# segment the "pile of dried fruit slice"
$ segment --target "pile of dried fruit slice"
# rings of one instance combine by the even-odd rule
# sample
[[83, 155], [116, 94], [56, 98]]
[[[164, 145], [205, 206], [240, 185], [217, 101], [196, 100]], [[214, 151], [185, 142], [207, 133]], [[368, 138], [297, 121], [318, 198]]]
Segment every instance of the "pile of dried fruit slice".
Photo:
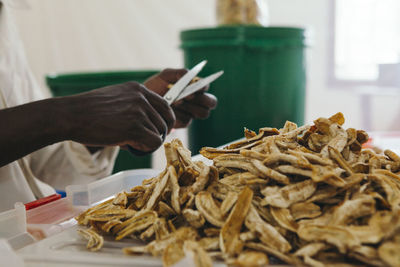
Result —
[[289, 264], [298, 265], [323, 266], [327, 264], [365, 264], [377, 266], [400, 266], [400, 165], [400, 157], [388, 149], [382, 155], [361, 147], [369, 138], [366, 132], [350, 128], [346, 130], [342, 127], [344, 119], [340, 112], [329, 118], [320, 118], [314, 121], [314, 125], [299, 127], [288, 121], [282, 129], [262, 128], [258, 134], [245, 128], [245, 138], [222, 149], [204, 147], [200, 154], [213, 161], [213, 166], [208, 166], [201, 162], [192, 161], [190, 153], [177, 139], [165, 145], [167, 168], [156, 177], [144, 181], [129, 192], [121, 192], [114, 198], [87, 210], [76, 218], [80, 224], [91, 226], [89, 230], [80, 231], [89, 240], [88, 247], [92, 250], [100, 249], [103, 241], [100, 234], [111, 234], [118, 240], [129, 236], [145, 241], [148, 245], [123, 248], [126, 254], [150, 253], [155, 256], [162, 256], [164, 266], [171, 266], [186, 256], [190, 256], [198, 266], [211, 266], [213, 259], [224, 260], [227, 264], [241, 266], [262, 266], [268, 263], [268, 256], [273, 256]]

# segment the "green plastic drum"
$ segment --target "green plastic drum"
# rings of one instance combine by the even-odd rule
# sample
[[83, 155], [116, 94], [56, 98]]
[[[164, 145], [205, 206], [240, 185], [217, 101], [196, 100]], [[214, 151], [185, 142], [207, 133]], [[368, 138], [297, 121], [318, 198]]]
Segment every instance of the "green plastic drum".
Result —
[[[159, 72], [155, 70], [144, 70], [142, 71], [105, 72], [81, 73], [59, 74], [46, 76], [46, 81], [54, 96], [62, 96], [76, 94], [90, 90], [110, 85], [131, 81], [136, 81], [141, 83], [151, 76]], [[124, 150], [120, 150], [116, 160], [113, 172], [114, 173], [124, 170], [142, 168], [151, 168], [151, 155], [140, 157], [136, 157]]]
[[258, 131], [260, 127], [282, 127], [287, 119], [302, 125], [304, 120], [305, 90], [306, 73], [305, 64], [305, 29], [294, 28], [244, 26], [230, 26], [189, 30], [181, 32], [181, 47], [184, 52], [184, 62], [188, 69], [204, 59], [209, 61], [200, 75], [205, 76], [223, 69], [225, 73], [210, 86], [210, 92], [216, 95], [219, 101], [217, 109], [213, 111], [207, 120], [193, 122], [189, 130], [189, 141], [192, 152], [196, 154], [202, 146], [218, 146], [243, 137], [243, 127]]

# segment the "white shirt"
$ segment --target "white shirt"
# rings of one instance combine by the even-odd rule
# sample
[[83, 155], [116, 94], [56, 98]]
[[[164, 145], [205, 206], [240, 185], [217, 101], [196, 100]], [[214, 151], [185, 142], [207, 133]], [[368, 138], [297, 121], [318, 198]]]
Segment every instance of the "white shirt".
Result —
[[[29, 202], [41, 197], [55, 193], [53, 187], [57, 189], [64, 189], [66, 185], [87, 183], [106, 176], [111, 173], [118, 151], [118, 147], [108, 147], [92, 155], [83, 145], [69, 141], [48, 146], [25, 157], [0, 168], [0, 211], [14, 208], [14, 203], [19, 201], [24, 203]], [[26, 59], [22, 42], [19, 38], [10, 8], [25, 4], [20, 0], [0, 0], [0, 109], [6, 108], [46, 98], [46, 93], [39, 86], [32, 74]], [[0, 130], [7, 125], [0, 125]]]

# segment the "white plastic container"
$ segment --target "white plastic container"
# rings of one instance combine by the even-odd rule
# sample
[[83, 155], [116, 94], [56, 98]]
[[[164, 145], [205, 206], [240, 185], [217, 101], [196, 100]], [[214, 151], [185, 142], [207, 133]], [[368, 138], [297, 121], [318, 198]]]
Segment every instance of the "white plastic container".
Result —
[[14, 209], [0, 213], [0, 238], [8, 241], [13, 249], [18, 249], [28, 245], [38, 240], [45, 238], [63, 231], [75, 225], [76, 221], [73, 218], [85, 209], [118, 193], [124, 190], [128, 191], [134, 186], [141, 184], [142, 180], [157, 175], [159, 171], [152, 169], [136, 169], [138, 170], [125, 171], [118, 173], [87, 185], [73, 185], [67, 187], [67, 197], [46, 204], [26, 211], [25, 206], [21, 203], [16, 203]]
[[16, 203], [14, 209], [0, 213], [0, 238], [7, 240], [10, 245], [13, 249], [18, 249], [34, 242], [34, 238], [27, 232], [27, 228], [25, 206], [21, 203]]
[[91, 206], [110, 197], [120, 192], [124, 191], [129, 191], [133, 187], [141, 184], [142, 180], [150, 178], [155, 176], [161, 172], [157, 170], [151, 169], [138, 169], [134, 170], [124, 171], [115, 174], [108, 177], [86, 185], [72, 185], [66, 187], [67, 198], [73, 206]]

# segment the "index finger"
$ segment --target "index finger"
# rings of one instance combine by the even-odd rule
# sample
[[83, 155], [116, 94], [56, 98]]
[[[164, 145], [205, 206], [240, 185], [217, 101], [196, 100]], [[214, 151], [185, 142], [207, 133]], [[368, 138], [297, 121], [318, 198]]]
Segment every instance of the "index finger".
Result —
[[162, 97], [155, 93], [147, 89], [145, 89], [146, 94], [146, 98], [152, 106], [159, 114], [164, 120], [167, 124], [168, 130], [172, 129], [175, 123], [176, 118], [172, 109], [168, 104]]

